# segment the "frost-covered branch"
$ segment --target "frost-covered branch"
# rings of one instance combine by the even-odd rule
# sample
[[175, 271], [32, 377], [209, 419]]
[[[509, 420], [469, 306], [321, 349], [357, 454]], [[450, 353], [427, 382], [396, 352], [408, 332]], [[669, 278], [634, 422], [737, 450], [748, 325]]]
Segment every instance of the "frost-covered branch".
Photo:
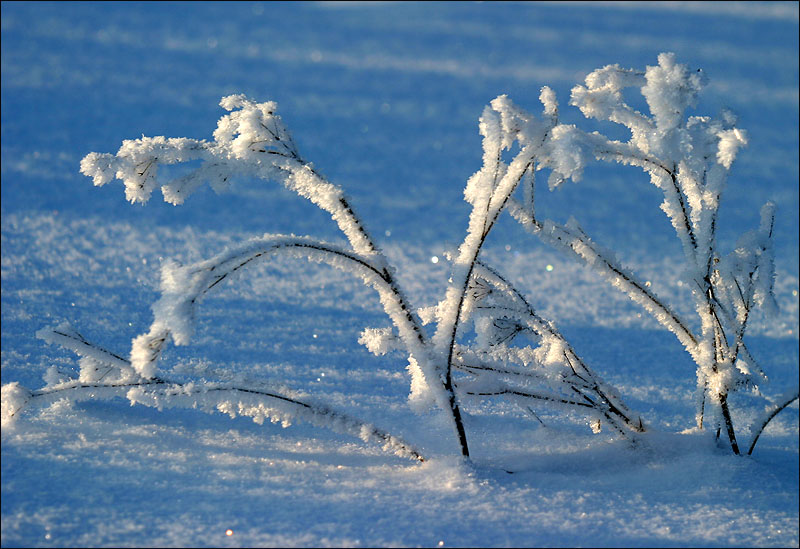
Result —
[[[450, 380], [440, 378], [441, 368], [433, 364], [425, 343], [425, 337], [407, 305], [387, 260], [368, 232], [341, 189], [329, 182], [301, 156], [289, 130], [278, 115], [276, 102], [257, 103], [240, 94], [222, 98], [220, 105], [230, 113], [219, 120], [212, 142], [188, 139], [147, 138], [125, 141], [116, 155], [91, 153], [81, 161], [81, 172], [93, 178], [95, 185], [103, 185], [115, 178], [124, 181], [128, 201], [146, 203], [155, 187], [160, 186], [165, 200], [178, 205], [207, 180], [215, 190], [228, 186], [232, 177], [252, 178], [277, 181], [328, 213], [348, 240], [355, 254], [362, 259], [369, 258], [370, 268], [379, 272], [381, 301], [410, 349], [410, 368], [418, 379], [415, 388], [433, 393], [433, 399], [451, 418], [464, 454], [468, 455], [460, 413]], [[132, 361], [145, 374], [151, 372], [170, 332], [175, 339], [175, 332], [160, 325], [158, 319], [149, 332], [134, 342]], [[187, 175], [169, 182], [158, 180], [158, 165], [185, 163], [199, 161], [201, 166]], [[192, 317], [180, 314], [177, 324]]]
[[[148, 137], [125, 141], [115, 155], [91, 153], [81, 161], [81, 173], [93, 178], [94, 185], [104, 185], [116, 178], [124, 182], [127, 200], [146, 204], [155, 188], [160, 187], [165, 201], [176, 205], [181, 204], [197, 189], [207, 181], [216, 191], [229, 187], [234, 178], [251, 178], [278, 182], [330, 214], [357, 253], [365, 255], [381, 254], [340, 187], [328, 182], [300, 154], [289, 131], [278, 114], [276, 102], [256, 103], [241, 94], [222, 98], [220, 105], [230, 113], [220, 119], [211, 141], [182, 138]], [[159, 166], [185, 163], [200, 162], [200, 166], [186, 175], [169, 181], [159, 180]]]
[[477, 300], [476, 307], [481, 307], [483, 312], [492, 312], [492, 318], [502, 316], [523, 326], [539, 338], [539, 345], [535, 350], [511, 349], [503, 346], [493, 349], [493, 353], [511, 353], [517, 355], [517, 362], [528, 363], [553, 386], [561, 388], [566, 387], [570, 393], [581, 395], [603, 414], [610, 414], [621, 419], [626, 426], [634, 431], [644, 431], [643, 422], [630, 411], [613, 389], [585, 364], [566, 339], [557, 329], [554, 324], [541, 317], [518, 290], [496, 271], [482, 262], [476, 262], [475, 280], [488, 288]]
[[663, 326], [674, 333], [692, 355], [696, 350], [697, 341], [695, 336], [684, 321], [656, 296], [648, 287], [648, 283], [642, 283], [632, 272], [621, 265], [610, 250], [601, 249], [596, 242], [592, 239], [572, 220], [566, 225], [558, 224], [550, 220], [541, 221], [529, 215], [518, 201], [511, 199], [508, 212], [529, 231], [558, 249], [574, 254], [580, 261], [589, 266], [616, 288], [623, 292], [633, 301], [642, 307], [649, 313]]
[[193, 330], [196, 306], [205, 294], [222, 282], [256, 260], [278, 252], [284, 252], [314, 261], [322, 262], [357, 276], [378, 292], [385, 311], [392, 320], [414, 364], [419, 366], [416, 374], [435, 378], [431, 372], [425, 336], [402, 295], [385, 270], [373, 264], [370, 257], [361, 257], [352, 252], [308, 238], [268, 235], [232, 248], [208, 260], [186, 266], [168, 263], [162, 268], [162, 296], [153, 306], [155, 318], [148, 332], [134, 339], [131, 354], [131, 362], [137, 373], [147, 380], [155, 376], [157, 361], [168, 338], [180, 345], [188, 344]]
[[[452, 368], [460, 318], [469, 312], [464, 310], [471, 277], [482, 246], [511, 195], [533, 166], [535, 156], [545, 141], [553, 121], [550, 116], [557, 109], [552, 92], [545, 88], [540, 97], [547, 119], [542, 121], [520, 109], [504, 96], [498, 97], [484, 110], [479, 127], [483, 140], [483, 167], [470, 178], [464, 192], [465, 199], [473, 206], [470, 216], [467, 234], [454, 261], [449, 285], [444, 298], [437, 308], [436, 330], [433, 340], [436, 351], [442, 358], [443, 377], [446, 388], [452, 388]], [[502, 160], [503, 150], [510, 150], [516, 142], [520, 150], [508, 164]], [[459, 435], [462, 441], [462, 448], [467, 449], [466, 434], [460, 430]]]
[[425, 337], [415, 316], [408, 306], [402, 294], [386, 271], [372, 261], [373, 257], [362, 257], [357, 254], [311, 238], [279, 235], [267, 235], [231, 248], [210, 259], [184, 267], [170, 261], [162, 267], [161, 297], [153, 306], [155, 318], [148, 333], [136, 339], [131, 353], [133, 365], [142, 376], [149, 377], [155, 374], [155, 365], [168, 335], [179, 345], [187, 344], [193, 331], [196, 306], [205, 295], [223, 281], [239, 273], [243, 268], [268, 255], [281, 252], [327, 264], [355, 275], [377, 291], [387, 313], [394, 323], [409, 352], [422, 364], [429, 362], [426, 358]]
[[[586, 165], [593, 159], [640, 167], [664, 196], [662, 206], [683, 248], [688, 284], [692, 291], [700, 328], [697, 333], [651, 290], [620, 265], [612, 253], [599, 247], [572, 219], [564, 226], [535, 216], [533, 177], [521, 203], [511, 198], [509, 211], [523, 226], [550, 244], [565, 251], [597, 270], [611, 285], [619, 289], [678, 337], [697, 365], [698, 391], [697, 426], [703, 427], [707, 402], [716, 406], [735, 454], [738, 450], [728, 395], [739, 387], [756, 387], [756, 379], [767, 380], [744, 342], [749, 314], [757, 304], [769, 312], [773, 307], [774, 266], [771, 257], [773, 206], [765, 205], [760, 229], [743, 237], [734, 252], [722, 261], [716, 238], [719, 207], [727, 176], [740, 148], [748, 143], [746, 133], [735, 126], [736, 118], [726, 110], [716, 119], [705, 116], [686, 116], [686, 111], [694, 106], [705, 81], [704, 75], [676, 62], [674, 54], [659, 54], [658, 65], [649, 67], [643, 72], [610, 65], [588, 74], [584, 84], [573, 88], [570, 101], [587, 117], [619, 124], [631, 131], [628, 142], [611, 140], [598, 132], [588, 133], [572, 125], [555, 123], [537, 159], [539, 168], [551, 169], [549, 184], [552, 190], [567, 179], [580, 180]], [[642, 114], [628, 105], [622, 91], [638, 87], [650, 112]]]
[[[58, 377], [53, 371], [47, 375], [51, 382], [42, 389], [30, 391], [15, 383], [4, 385], [2, 391], [2, 422], [5, 427], [28, 405], [45, 406], [63, 398], [76, 402], [88, 400], [123, 398], [131, 402], [161, 409], [170, 407], [197, 409], [210, 413], [221, 412], [233, 416], [251, 417], [259, 425], [266, 419], [286, 427], [297, 419], [341, 433], [357, 437], [365, 442], [377, 444], [390, 453], [420, 461], [425, 461], [419, 451], [401, 439], [375, 426], [322, 404], [311, 402], [289, 391], [270, 388], [238, 386], [234, 383], [213, 382], [199, 383], [170, 380], [162, 376], [147, 378], [129, 375], [134, 371], [131, 364], [117, 355], [88, 342], [79, 334], [64, 324], [55, 328], [39, 330], [40, 337], [48, 342], [62, 345], [84, 357], [92, 357], [93, 363], [81, 362], [81, 371], [78, 379]], [[125, 375], [116, 374], [109, 376], [110, 381], [92, 380], [95, 364], [101, 364], [111, 370], [121, 370]]]
[[3, 387], [3, 424], [7, 425], [26, 405], [45, 406], [63, 398], [68, 398], [74, 402], [89, 400], [109, 400], [115, 398], [125, 398], [132, 403], [159, 408], [183, 408], [198, 409], [209, 413], [220, 412], [227, 414], [233, 418], [239, 415], [252, 418], [257, 423], [262, 423], [266, 418], [287, 428], [294, 420], [303, 420], [313, 425], [328, 428], [336, 432], [357, 437], [365, 442], [377, 444], [387, 452], [423, 462], [425, 458], [412, 446], [401, 439], [375, 426], [323, 405], [311, 403], [273, 391], [239, 387], [232, 384], [220, 384], [208, 383], [201, 386], [193, 383], [171, 382], [158, 378], [135, 382], [111, 384], [85, 383], [76, 380], [36, 391], [26, 391], [16, 384], [10, 384]]

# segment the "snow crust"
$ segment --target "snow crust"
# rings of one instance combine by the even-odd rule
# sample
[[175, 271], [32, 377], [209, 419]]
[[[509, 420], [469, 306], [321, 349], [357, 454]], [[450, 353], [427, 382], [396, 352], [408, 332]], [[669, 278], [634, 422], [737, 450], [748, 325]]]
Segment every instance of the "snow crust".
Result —
[[[287, 4], [109, 5], [3, 3], [2, 278], [2, 546], [798, 546], [797, 403], [771, 420], [751, 458], [735, 458], [694, 429], [695, 358], [709, 366], [714, 350], [692, 344], [685, 331], [714, 328], [698, 322], [692, 282], [706, 274], [703, 252], [719, 244], [715, 282], [732, 337], [745, 322], [752, 342], [725, 371], [706, 372], [710, 387], [742, 386], [735, 397], [750, 405], [735, 423], [757, 425], [792, 394], [781, 389], [797, 380], [798, 305], [797, 236], [797, 7], [788, 2], [659, 4]], [[433, 407], [450, 329], [468, 320], [479, 335], [454, 349], [458, 356], [508, 368], [505, 378], [474, 376], [473, 393], [497, 391], [523, 383], [547, 398], [559, 391], [567, 338], [651, 428], [635, 452], [605, 424], [568, 406], [528, 406], [530, 399], [476, 397], [463, 404], [467, 430], [474, 441], [472, 465], [452, 456], [452, 428]], [[489, 272], [471, 278], [466, 261], [511, 186], [518, 185], [480, 255], [527, 295], [543, 322], [522, 346], [480, 354], [534, 321], [518, 312], [499, 318], [484, 307], [520, 305]], [[384, 268], [377, 251], [397, 265], [396, 279], [427, 331], [440, 322], [438, 354], [411, 356], [385, 314], [406, 315], [375, 272]], [[674, 170], [690, 193], [685, 206], [693, 231], [672, 242], [685, 223], [669, 177], [647, 161], [686, 157], [687, 150], [702, 150], [707, 163], [677, 162]], [[274, 245], [303, 243], [292, 231], [372, 265], [354, 278], [351, 259], [320, 252], [278, 253]], [[270, 257], [238, 269], [193, 306], [190, 297], [213, 282], [202, 266], [235, 265], [267, 249]], [[555, 137], [540, 172], [509, 160], [537, 146], [548, 127]], [[286, 400], [212, 390], [232, 387], [259, 390], [315, 406], [314, 410]], [[66, 400], [56, 391], [29, 401], [42, 380], [51, 388], [82, 387]], [[459, 284], [476, 284], [461, 308], [442, 295], [456, 295]], [[227, 160], [252, 159], [249, 169], [228, 180]], [[257, 144], [284, 154], [268, 165], [258, 162]], [[342, 197], [357, 208], [367, 227], [351, 224]], [[549, 366], [534, 380], [525, 368], [535, 362]], [[145, 377], [154, 384], [132, 390], [123, 384]], [[498, 171], [477, 170], [499, 156]], [[694, 258], [688, 271], [676, 266], [685, 255]], [[368, 227], [380, 251], [362, 237]], [[113, 378], [120, 387], [92, 387]], [[191, 135], [201, 139], [135, 136]]]

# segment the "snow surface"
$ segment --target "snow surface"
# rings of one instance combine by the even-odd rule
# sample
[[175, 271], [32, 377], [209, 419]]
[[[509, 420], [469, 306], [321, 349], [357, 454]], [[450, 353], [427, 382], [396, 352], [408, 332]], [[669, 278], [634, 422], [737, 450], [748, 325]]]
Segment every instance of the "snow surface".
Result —
[[[67, 321], [91, 341], [121, 354], [150, 326], [162, 261], [198, 262], [263, 232], [304, 234], [343, 243], [330, 217], [278, 185], [239, 181], [224, 195], [202, 187], [180, 207], [153, 200], [144, 207], [127, 203], [118, 181], [96, 189], [78, 167], [88, 152], [116, 152], [123, 140], [144, 135], [209, 139], [221, 114], [219, 98], [236, 93], [277, 104], [305, 157], [345, 191], [396, 267], [400, 283], [415, 306], [434, 306], [443, 296], [450, 270], [444, 253], [454, 254], [467, 226], [470, 207], [463, 199], [464, 183], [482, 164], [478, 118], [492, 99], [505, 93], [521, 107], [537, 112], [541, 86], [554, 89], [564, 122], [612, 133], [610, 125], [591, 126], [568, 102], [570, 90], [592, 70], [611, 64], [642, 70], [666, 50], [707, 75], [708, 85], [692, 114], [715, 116], [725, 106], [736, 112], [750, 144], [738, 152], [721, 206], [718, 232], [723, 249], [759, 223], [759, 208], [769, 199], [777, 204], [775, 235], [777, 320], [751, 325], [751, 347], [772, 380], [763, 392], [776, 397], [798, 380], [798, 4], [793, 2], [551, 3], [36, 3], [2, 3], [2, 382], [38, 389], [48, 368], [77, 369], [76, 356], [34, 337], [39, 329]], [[409, 410], [406, 359], [398, 353], [375, 357], [357, 342], [364, 328], [390, 326], [373, 291], [332, 267], [275, 258], [204, 300], [191, 346], [167, 348], [161, 360], [178, 374], [199, 379], [264, 380], [306, 394], [400, 436], [432, 458], [421, 464], [382, 452], [377, 446], [301, 422], [288, 427], [183, 409], [132, 407], [124, 400], [61, 402], [27, 412], [2, 434], [2, 546], [798, 546], [798, 404], [773, 419], [750, 458], [734, 457], [705, 436], [681, 432], [694, 426], [695, 365], [673, 336], [589, 270], [528, 235], [508, 216], [502, 216], [484, 252], [569, 339], [580, 354], [652, 428], [643, 450], [540, 409], [544, 426], [512, 404], [496, 400], [464, 408], [474, 464], [462, 465], [450, 427], [440, 414], [415, 415]], [[659, 210], [660, 194], [637, 168], [607, 165], [587, 168], [581, 181], [537, 194], [537, 210], [563, 224], [573, 214], [589, 234], [620, 257], [688, 319], [694, 312], [689, 290], [679, 283], [681, 249], [667, 218]], [[751, 406], [734, 419], [743, 426], [761, 411]]]

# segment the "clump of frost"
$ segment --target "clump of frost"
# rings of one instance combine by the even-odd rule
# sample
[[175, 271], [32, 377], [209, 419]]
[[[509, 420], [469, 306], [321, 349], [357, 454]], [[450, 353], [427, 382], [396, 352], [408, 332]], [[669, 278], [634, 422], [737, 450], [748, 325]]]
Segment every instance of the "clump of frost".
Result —
[[391, 328], [364, 328], [357, 342], [367, 348], [370, 352], [376, 356], [383, 356], [390, 352], [402, 349], [402, 344], [399, 339], [395, 336]]
[[16, 382], [12, 382], [2, 386], [2, 410], [1, 414], [2, 422], [2, 427], [6, 428], [10, 426], [19, 411], [24, 408], [32, 396], [30, 391]]

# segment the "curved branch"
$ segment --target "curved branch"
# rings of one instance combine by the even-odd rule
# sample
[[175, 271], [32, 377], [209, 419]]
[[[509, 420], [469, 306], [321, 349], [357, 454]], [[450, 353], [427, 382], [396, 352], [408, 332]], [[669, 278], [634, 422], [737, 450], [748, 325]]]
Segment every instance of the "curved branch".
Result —
[[[218, 126], [213, 143], [186, 139], [144, 138], [126, 142], [116, 155], [91, 153], [81, 161], [81, 172], [93, 177], [96, 186], [120, 177], [126, 185], [129, 200], [146, 202], [156, 184], [155, 178], [146, 186], [145, 169], [138, 174], [128, 174], [128, 165], [143, 158], [156, 166], [158, 162], [173, 164], [199, 159], [209, 162], [220, 162], [234, 171], [267, 180], [276, 180], [329, 214], [348, 240], [356, 254], [372, 257], [380, 272], [375, 286], [381, 294], [384, 308], [396, 324], [408, 346], [413, 347], [416, 363], [420, 365], [427, 383], [442, 408], [450, 408], [451, 417], [458, 432], [463, 454], [467, 454], [460, 415], [450, 381], [441, 381], [425, 344], [423, 334], [408, 308], [384, 256], [349, 203], [341, 188], [329, 182], [302, 158], [289, 132], [275, 112], [277, 105], [271, 102], [258, 104], [241, 95], [224, 97], [219, 105], [232, 113], [223, 117], [225, 123]], [[153, 374], [155, 361], [163, 348], [168, 332], [163, 326], [152, 325], [150, 335], [135, 339], [132, 356], [140, 374]], [[166, 185], [165, 199], [179, 204], [197, 186], [183, 180], [173, 188]], [[390, 286], [388, 294], [378, 289], [382, 284]], [[252, 121], [260, 123], [260, 129], [253, 131]]]
[[512, 198], [509, 207], [509, 213], [527, 229], [532, 233], [560, 248], [572, 252], [584, 263], [593, 266], [598, 273], [615, 287], [627, 295], [630, 299], [644, 308], [660, 324], [673, 333], [691, 354], [695, 353], [698, 342], [696, 337], [681, 318], [658, 299], [645, 285], [638, 281], [632, 273], [597, 250], [594, 242], [584, 233], [576, 234], [565, 226], [550, 222], [544, 223], [530, 216], [519, 202]]
[[[469, 457], [466, 435], [461, 422], [452, 382], [452, 368], [459, 322], [473, 270], [482, 246], [497, 219], [507, 203], [508, 199], [532, 164], [535, 148], [529, 145], [523, 148], [514, 159], [505, 174], [493, 189], [489, 198], [486, 211], [480, 211], [474, 206], [470, 218], [470, 228], [466, 237], [459, 250], [459, 254], [454, 264], [454, 271], [451, 284], [447, 291], [445, 299], [451, 301], [454, 305], [444, 319], [437, 327], [436, 341], [446, 347], [446, 359], [444, 363], [444, 385], [450, 399], [450, 405], [454, 415], [458, 418], [457, 424], [458, 434], [462, 448], [462, 455]], [[481, 230], [476, 234], [477, 224], [481, 224]]]
[[[637, 156], [620, 151], [606, 150], [595, 150], [594, 152], [597, 158], [604, 160], [615, 159], [617, 162], [638, 165], [647, 171], [658, 170], [663, 171], [665, 175], [669, 176], [672, 190], [680, 208], [680, 218], [676, 220], [674, 226], [677, 232], [681, 226], [686, 232], [689, 239], [690, 247], [687, 251], [687, 255], [691, 252], [692, 256], [697, 250], [697, 243], [694, 231], [689, 220], [684, 197], [684, 193], [680, 186], [674, 169], [670, 169], [658, 160], [650, 158], [646, 156]], [[660, 187], [666, 195], [668, 189]]]
[[[131, 389], [161, 386], [164, 396], [185, 396], [227, 391], [273, 400], [288, 404], [310, 416], [312, 420], [336, 431], [379, 443], [384, 449], [424, 462], [423, 456], [411, 446], [388, 432], [324, 405], [305, 402], [294, 397], [281, 394], [276, 391], [241, 387], [227, 384], [187, 384], [161, 377], [141, 378], [131, 380], [124, 379], [108, 383], [72, 381], [35, 391], [26, 391], [24, 405], [5, 416], [4, 421], [14, 416], [32, 400], [37, 398], [42, 404], [62, 398], [65, 391], [75, 391], [74, 400], [84, 400], [97, 397], [99, 392], [103, 398], [119, 397], [147, 405], [154, 405], [129, 393]], [[88, 341], [68, 326], [63, 325], [55, 328], [39, 330], [38, 337], [71, 350], [80, 356], [90, 356], [113, 367], [135, 375], [129, 361]]]
[[349, 415], [332, 409], [324, 405], [310, 403], [272, 391], [247, 388], [230, 385], [221, 385], [206, 387], [158, 379], [130, 383], [106, 384], [72, 382], [55, 387], [31, 392], [28, 402], [39, 399], [41, 405], [63, 397], [66, 392], [74, 391], [73, 399], [80, 400], [95, 398], [101, 393], [101, 398], [122, 397], [143, 405], [149, 404], [140, 398], [135, 400], [128, 394], [131, 389], [157, 386], [161, 387], [157, 392], [164, 397], [198, 396], [216, 392], [223, 393], [227, 392], [253, 396], [260, 400], [277, 401], [282, 407], [287, 405], [293, 410], [292, 417], [308, 416], [301, 418], [316, 425], [324, 426], [335, 431], [379, 444], [384, 450], [422, 462], [426, 459], [411, 445], [399, 438], [383, 430]]
[[751, 455], [760, 436], [767, 424], [779, 413], [796, 400], [798, 400], [799, 392], [798, 388], [794, 388], [785, 395], [773, 409], [768, 411], [760, 422], [760, 426], [756, 428], [754, 436], [747, 452], [747, 455]]
[[[428, 364], [426, 339], [418, 321], [387, 270], [373, 264], [369, 259], [325, 243], [306, 238], [275, 236], [271, 236], [253, 240], [204, 262], [174, 269], [168, 273], [171, 278], [182, 282], [176, 290], [164, 293], [154, 307], [156, 317], [149, 332], [135, 340], [132, 355], [144, 358], [133, 361], [139, 373], [154, 372], [154, 364], [158, 358], [168, 335], [175, 337], [175, 319], [190, 325], [194, 317], [197, 302], [218, 284], [254, 261], [273, 252], [302, 250], [306, 258], [326, 263], [334, 267], [358, 276], [367, 284], [378, 291], [385, 311], [395, 325], [408, 351], [421, 364]], [[181, 344], [187, 342], [188, 336], [180, 335], [175, 343]], [[426, 378], [430, 384], [436, 382], [426, 373]], [[166, 319], [172, 318], [172, 326]]]
[[[580, 386], [585, 390], [590, 391], [599, 397], [602, 403], [593, 406], [605, 414], [611, 413], [619, 417], [627, 426], [635, 431], [642, 432], [644, 429], [641, 418], [633, 419], [633, 413], [612, 391], [605, 387], [605, 383], [583, 362], [563, 335], [550, 323], [541, 318], [518, 290], [495, 270], [482, 262], [476, 261], [476, 274], [515, 298], [522, 306], [522, 310], [507, 309], [507, 314], [516, 315], [519, 320], [525, 322], [535, 333], [548, 335], [556, 339], [563, 345], [564, 353], [564, 359], [576, 377], [581, 380]], [[576, 386], [570, 384], [573, 390], [580, 392]]]

